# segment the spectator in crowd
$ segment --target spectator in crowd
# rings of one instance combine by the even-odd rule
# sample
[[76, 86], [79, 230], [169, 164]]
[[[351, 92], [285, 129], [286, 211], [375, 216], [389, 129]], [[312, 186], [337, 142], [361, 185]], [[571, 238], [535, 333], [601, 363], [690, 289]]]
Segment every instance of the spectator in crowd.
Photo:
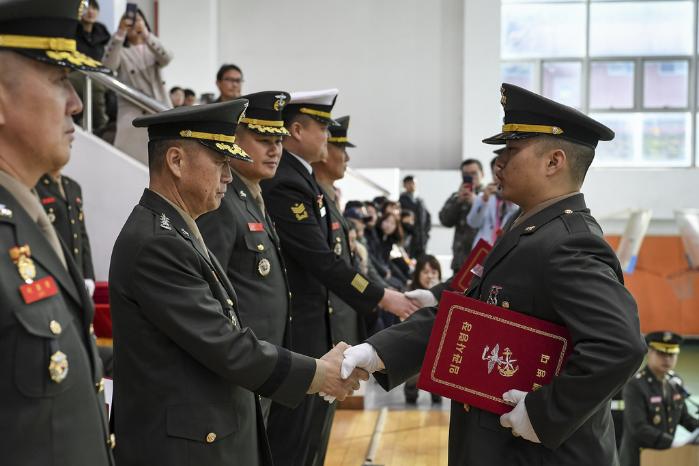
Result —
[[440, 223], [445, 227], [455, 227], [452, 246], [453, 257], [451, 264], [452, 271], [455, 275], [470, 253], [477, 230], [468, 225], [467, 216], [476, 197], [482, 189], [481, 185], [483, 178], [483, 168], [481, 162], [476, 159], [466, 159], [461, 163], [460, 168], [462, 179], [458, 190], [450, 195], [439, 212]]
[[169, 92], [170, 100], [172, 107], [179, 107], [184, 105], [185, 99], [185, 93], [183, 89], [177, 86], [171, 88]]
[[216, 86], [219, 88], [220, 95], [214, 102], [222, 102], [239, 98], [241, 96], [242, 90], [243, 76], [242, 71], [236, 64], [224, 64], [219, 69], [216, 76]]
[[197, 104], [196, 93], [191, 89], [187, 88], [185, 89], [184, 90], [184, 106], [192, 106]]
[[[472, 228], [477, 229], [477, 232], [470, 247], [472, 248], [481, 238], [493, 245], [502, 232], [505, 226], [512, 217], [518, 210], [518, 206], [512, 202], [502, 199], [497, 181], [493, 181], [486, 186], [478, 195], [475, 199], [467, 217], [467, 223]], [[492, 174], [495, 176], [496, 164], [497, 159], [504, 149], [500, 149], [495, 152], [499, 155], [492, 159], [490, 165]]]
[[[97, 21], [100, 8], [97, 0], [89, 0], [88, 5], [80, 18], [80, 22], [77, 28], [76, 45], [78, 51], [96, 60], [101, 60], [106, 46], [110, 39], [110, 34], [105, 25]], [[94, 131], [99, 134], [100, 130], [107, 124], [108, 118], [106, 108], [106, 87], [93, 80], [92, 85], [92, 126]], [[68, 76], [81, 100], [84, 101], [85, 75], [79, 72], [73, 72]], [[75, 122], [81, 123], [83, 115], [82, 112], [74, 116]]]
[[399, 201], [402, 209], [407, 209], [413, 212], [415, 217], [412, 235], [412, 240], [407, 248], [411, 257], [418, 258], [425, 254], [429, 238], [429, 234], [431, 227], [431, 216], [424, 204], [424, 201], [417, 195], [417, 185], [414, 176], [408, 175], [403, 180], [404, 191], [400, 196]]
[[215, 95], [212, 93], [208, 92], [206, 93], [202, 93], [200, 97], [200, 104], [207, 104], [215, 102]]
[[381, 237], [380, 250], [380, 259], [389, 269], [392, 276], [399, 280], [399, 288], [402, 289], [406, 286], [410, 273], [410, 259], [407, 253], [403, 247], [404, 233], [401, 223], [396, 219], [394, 214], [387, 212], [380, 218], [379, 225]]
[[[107, 46], [103, 60], [105, 65], [116, 72], [120, 81], [169, 107], [170, 101], [160, 70], [171, 61], [172, 55], [152, 32], [142, 11], [138, 8], [135, 20], [122, 16], [118, 29]], [[141, 162], [147, 164], [147, 133], [145, 129], [132, 127], [132, 119], [144, 115], [144, 110], [122, 98], [118, 99], [118, 114], [116, 134], [114, 145]]]
[[[442, 276], [440, 262], [432, 255], [423, 255], [417, 262], [414, 272], [413, 272], [409, 286], [409, 290], [422, 289], [429, 290], [441, 282]], [[415, 375], [406, 381], [404, 387], [404, 392], [406, 403], [411, 404], [416, 404], [419, 395], [419, 391], [416, 385], [419, 376]], [[431, 394], [431, 399], [433, 403], [441, 403], [441, 396], [436, 394]]]
[[[376, 205], [381, 207], [380, 208], [381, 215], [390, 214], [394, 216], [396, 220], [400, 222], [401, 218], [401, 206], [399, 202], [392, 201], [385, 198], [381, 203]], [[375, 201], [376, 204], [376, 198]]]

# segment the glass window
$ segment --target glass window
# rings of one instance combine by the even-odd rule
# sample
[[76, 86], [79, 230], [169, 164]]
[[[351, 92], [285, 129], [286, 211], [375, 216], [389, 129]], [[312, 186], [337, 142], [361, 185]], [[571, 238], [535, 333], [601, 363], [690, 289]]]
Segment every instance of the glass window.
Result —
[[595, 109], [632, 109], [634, 105], [634, 62], [626, 61], [607, 61], [602, 62], [592, 62], [590, 65], [590, 83], [589, 87], [590, 99], [590, 108]]
[[582, 57], [585, 53], [586, 15], [586, 5], [582, 3], [560, 3], [534, 4], [503, 4], [501, 10], [502, 14], [501, 23], [501, 57], [505, 59], [511, 59], [535, 57]]
[[636, 114], [630, 113], [602, 113], [598, 114], [590, 114], [591, 117], [612, 129], [615, 133], [615, 138], [611, 141], [600, 141], [596, 149], [596, 155], [593, 163], [596, 166], [626, 166], [635, 165], [634, 160], [639, 149], [640, 144], [638, 132], [635, 131], [636, 123]]
[[692, 53], [693, 31], [693, 1], [639, 1], [633, 2], [625, 1], [623, 2], [595, 2], [590, 4], [590, 56], [626, 56], [687, 55]]
[[535, 65], [532, 63], [505, 63], [501, 65], [501, 77], [503, 82], [516, 85], [535, 92], [538, 92], [538, 86], [536, 85], [535, 70]]
[[543, 95], [560, 103], [577, 108], [581, 108], [581, 62], [546, 62], [543, 66]]
[[687, 61], [683, 60], [681, 61], [646, 61], [644, 64], [644, 107], [653, 109], [664, 108], [686, 108], [688, 105], [688, 77], [689, 65]]

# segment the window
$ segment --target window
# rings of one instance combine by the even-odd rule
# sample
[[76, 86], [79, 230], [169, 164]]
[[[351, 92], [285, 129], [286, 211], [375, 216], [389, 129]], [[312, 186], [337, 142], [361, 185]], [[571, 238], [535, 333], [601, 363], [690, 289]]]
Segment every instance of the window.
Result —
[[699, 0], [502, 0], [501, 31], [501, 72], [502, 80], [528, 89], [587, 113], [613, 129], [617, 135], [613, 141], [599, 143], [594, 166], [627, 167], [684, 167], [697, 165], [696, 142], [699, 132], [696, 125], [699, 90], [697, 47], [698, 27], [695, 23]]

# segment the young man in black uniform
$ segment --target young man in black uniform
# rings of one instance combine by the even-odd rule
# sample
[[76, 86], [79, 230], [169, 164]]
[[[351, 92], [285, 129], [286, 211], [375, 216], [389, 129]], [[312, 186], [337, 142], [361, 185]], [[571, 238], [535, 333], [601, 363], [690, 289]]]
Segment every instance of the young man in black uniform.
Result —
[[356, 377], [350, 384], [339, 384], [339, 349], [348, 347], [342, 343], [320, 359], [310, 358], [257, 339], [241, 320], [236, 294], [222, 266], [207, 248], [195, 222], [200, 215], [218, 208], [231, 179], [228, 157], [251, 160], [235, 143], [235, 130], [248, 101], [241, 99], [218, 104], [177, 108], [159, 114], [136, 118], [134, 125], [148, 127], [150, 183], [115, 242], [110, 269], [110, 300], [113, 320], [115, 360], [114, 408], [115, 430], [120, 440], [115, 451], [119, 466], [171, 465], [245, 466], [272, 465], [258, 394], [292, 407], [304, 399], [304, 394], [330, 390], [342, 397], [359, 385]]
[[43, 174], [68, 163], [74, 132], [72, 116], [82, 111], [82, 105], [67, 77], [71, 69], [105, 71], [98, 62], [76, 51], [75, 37], [82, 1], [26, 0], [0, 3], [0, 387], [0, 411], [3, 421], [0, 425], [0, 463], [9, 466], [53, 465], [60, 466], [105, 466], [113, 464], [111, 449], [115, 441], [108, 433], [102, 383], [102, 365], [98, 356], [91, 325], [94, 312], [79, 266], [58, 236], [33, 189]]
[[[261, 193], [260, 181], [274, 177], [282, 152], [282, 138], [289, 134], [284, 127], [281, 112], [289, 98], [289, 94], [282, 91], [267, 91], [243, 96], [250, 102], [236, 130], [236, 142], [251, 158], [253, 163], [231, 158], [232, 180], [219, 208], [198, 218], [197, 224], [207, 245], [220, 262], [228, 277], [235, 286], [238, 298], [241, 318], [259, 339], [280, 346], [291, 348], [289, 326], [291, 322], [290, 294], [284, 261], [280, 248], [280, 242], [273, 224], [267, 213]], [[264, 397], [260, 400], [265, 420], [269, 415], [270, 400]]]
[[[665, 449], [682, 446], [692, 441], [696, 442], [699, 431], [699, 421], [688, 413], [685, 399], [688, 395], [682, 384], [682, 379], [674, 371], [680, 350], [682, 339], [680, 335], [667, 331], [650, 332], [646, 337], [648, 348], [647, 364], [623, 389], [624, 409], [624, 430], [620, 451], [620, 461], [622, 466], [639, 466], [641, 449], [645, 448], [656, 449]], [[685, 440], [675, 439], [676, 429], [680, 425], [694, 434]]]
[[[528, 393], [511, 390], [502, 395], [515, 408], [503, 416], [451, 402], [449, 463], [453, 465], [613, 465], [618, 463], [609, 400], [635, 372], [645, 353], [635, 302], [623, 284], [623, 274], [614, 252], [603, 238], [601, 229], [587, 208], [580, 189], [599, 140], [612, 140], [614, 134], [609, 128], [575, 110], [515, 86], [503, 83], [501, 100], [505, 113], [503, 131], [483, 142], [508, 145], [496, 163], [496, 175], [503, 198], [519, 205], [523, 212], [496, 244], [486, 259], [481, 277], [473, 279], [467, 293], [470, 297], [565, 326], [572, 336], [573, 351], [566, 365], [550, 384]], [[347, 349], [343, 371], [359, 366], [371, 371], [386, 369], [384, 373], [374, 375], [385, 388], [391, 388], [419, 371], [434, 320], [435, 308], [426, 308], [417, 312], [407, 321], [372, 336], [367, 343]]]

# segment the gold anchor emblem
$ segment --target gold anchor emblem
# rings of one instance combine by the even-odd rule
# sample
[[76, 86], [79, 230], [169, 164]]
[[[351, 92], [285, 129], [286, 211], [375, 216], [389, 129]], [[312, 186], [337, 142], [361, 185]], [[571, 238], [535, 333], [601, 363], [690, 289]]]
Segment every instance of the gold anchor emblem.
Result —
[[490, 354], [488, 354], [490, 347], [486, 345], [482, 354], [482, 360], [488, 361], [488, 374], [492, 373], [493, 369], [497, 366], [499, 374], [506, 377], [511, 377], [518, 371], [519, 367], [514, 365], [517, 360], [511, 358], [512, 354], [511, 350], [507, 346], [503, 352], [503, 358], [499, 354], [499, 344], [496, 344], [490, 352]]

